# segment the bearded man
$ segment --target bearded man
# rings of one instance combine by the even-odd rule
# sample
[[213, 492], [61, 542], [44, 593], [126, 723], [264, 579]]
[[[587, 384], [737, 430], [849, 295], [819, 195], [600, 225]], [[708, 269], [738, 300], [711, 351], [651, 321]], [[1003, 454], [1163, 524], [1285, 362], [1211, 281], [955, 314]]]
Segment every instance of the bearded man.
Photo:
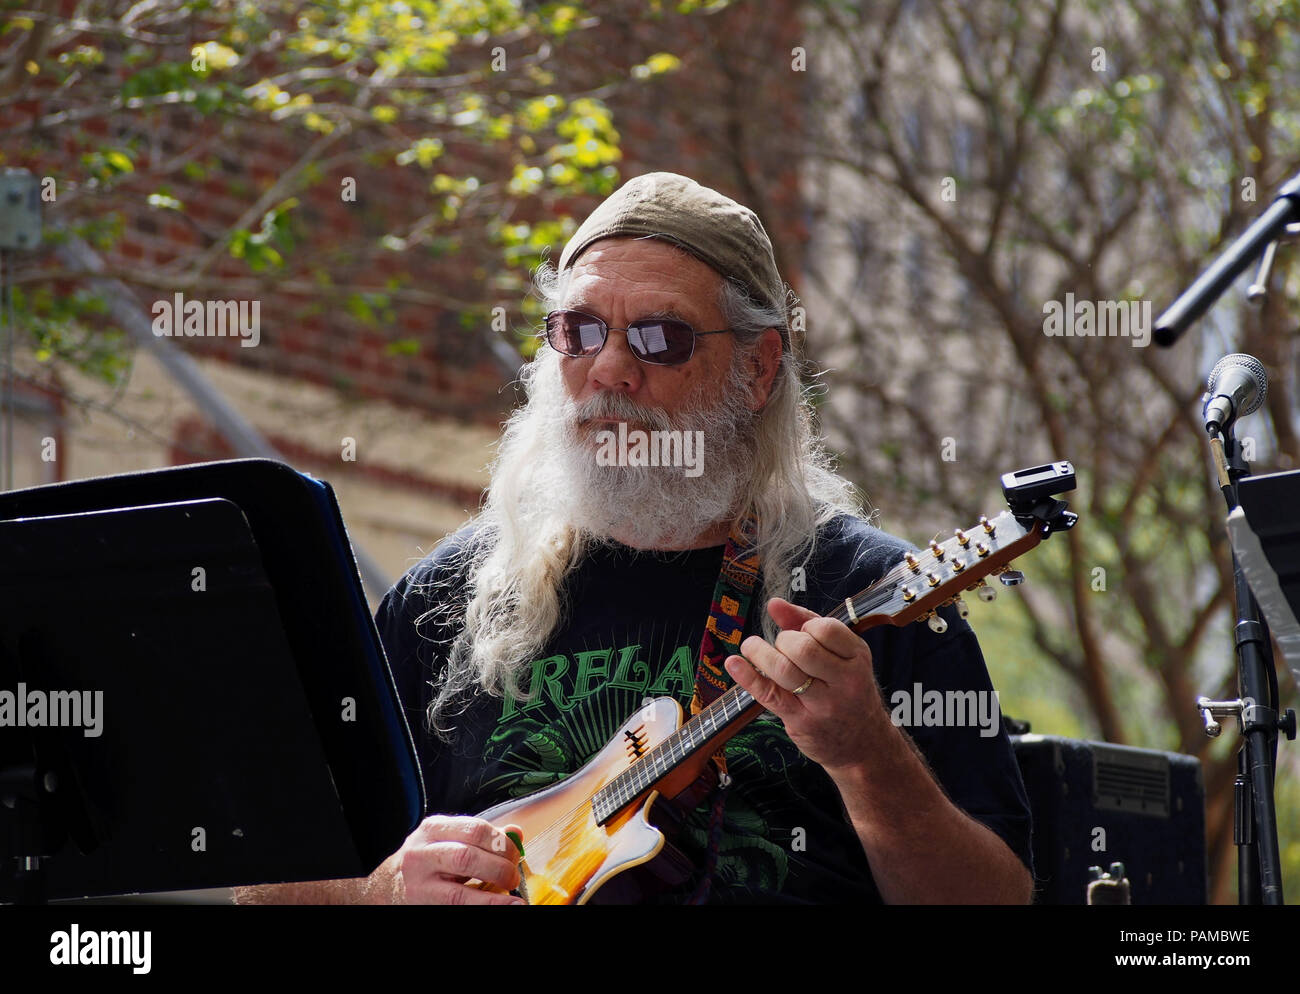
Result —
[[[418, 745], [431, 812], [397, 852], [368, 879], [241, 890], [238, 900], [519, 904], [518, 853], [506, 830], [474, 816], [499, 803], [547, 788], [579, 770], [648, 698], [693, 699], [702, 643], [728, 541], [748, 542], [758, 561], [758, 584], [738, 653], [725, 655], [725, 672], [768, 710], [727, 743], [723, 787], [684, 793], [671, 822], [679, 872], [642, 897], [656, 902], [819, 902], [1024, 903], [1032, 896], [1028, 803], [1005, 730], [973, 727], [896, 727], [885, 704], [894, 689], [993, 692], [974, 633], [950, 608], [943, 635], [923, 625], [872, 628], [863, 637], [823, 614], [881, 576], [912, 548], [866, 523], [849, 483], [832, 471], [815, 434], [790, 335], [789, 293], [777, 270], [769, 238], [753, 212], [684, 176], [657, 172], [627, 182], [589, 217], [537, 283], [550, 304], [545, 345], [521, 375], [529, 399], [508, 421], [482, 512], [394, 586], [376, 620]], [[622, 440], [655, 436], [703, 443], [695, 470], [629, 457]]]

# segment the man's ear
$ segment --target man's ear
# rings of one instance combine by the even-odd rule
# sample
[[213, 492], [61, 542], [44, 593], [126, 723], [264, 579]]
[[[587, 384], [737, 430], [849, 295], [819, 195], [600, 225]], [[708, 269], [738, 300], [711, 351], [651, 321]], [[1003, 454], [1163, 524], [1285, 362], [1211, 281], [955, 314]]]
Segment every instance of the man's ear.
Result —
[[749, 358], [751, 370], [751, 410], [760, 411], [766, 404], [771, 392], [773, 382], [779, 369], [783, 350], [781, 334], [776, 328], [769, 328], [764, 331]]

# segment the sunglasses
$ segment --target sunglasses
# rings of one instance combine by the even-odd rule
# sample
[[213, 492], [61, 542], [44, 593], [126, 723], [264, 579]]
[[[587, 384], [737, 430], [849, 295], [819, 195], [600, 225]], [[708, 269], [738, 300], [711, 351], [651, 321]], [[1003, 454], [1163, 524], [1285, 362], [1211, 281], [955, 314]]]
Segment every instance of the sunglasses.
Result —
[[[692, 357], [696, 338], [700, 336], [727, 333], [734, 329], [700, 332], [683, 321], [667, 318], [647, 318], [633, 322], [621, 331], [626, 333], [628, 346], [636, 358], [646, 363], [660, 365], [678, 365], [686, 362]], [[547, 314], [545, 335], [549, 345], [561, 354], [572, 357], [592, 357], [598, 354], [606, 343], [610, 327], [600, 318], [575, 310], [558, 310]]]

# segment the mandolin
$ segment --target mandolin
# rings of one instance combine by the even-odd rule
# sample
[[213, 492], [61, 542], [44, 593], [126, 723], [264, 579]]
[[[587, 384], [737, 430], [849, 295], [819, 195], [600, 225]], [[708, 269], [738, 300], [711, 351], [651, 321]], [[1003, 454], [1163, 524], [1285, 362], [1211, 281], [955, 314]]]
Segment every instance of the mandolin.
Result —
[[[479, 817], [501, 827], [513, 823], [523, 829], [525, 855], [521, 858], [519, 895], [531, 904], [584, 904], [619, 874], [652, 861], [665, 849], [666, 837], [648, 818], [656, 799], [679, 797], [712, 771], [711, 756], [765, 709], [744, 688], [735, 685], [683, 724], [683, 709], [674, 698], [649, 699], [626, 721], [609, 742], [572, 776], [533, 795], [505, 802], [480, 813]], [[973, 590], [986, 602], [997, 596], [985, 579], [996, 574], [1008, 585], [1023, 580], [1009, 565], [1053, 532], [1070, 528], [1078, 518], [1050, 495], [1073, 488], [1074, 480], [1071, 464], [1060, 462], [1003, 476], [1003, 485], [1012, 509], [972, 526], [905, 558], [874, 583], [825, 614], [860, 632], [881, 624], [901, 626], [923, 619], [939, 634], [948, 627], [936, 610], [953, 604], [963, 619], [969, 612], [960, 595]]]

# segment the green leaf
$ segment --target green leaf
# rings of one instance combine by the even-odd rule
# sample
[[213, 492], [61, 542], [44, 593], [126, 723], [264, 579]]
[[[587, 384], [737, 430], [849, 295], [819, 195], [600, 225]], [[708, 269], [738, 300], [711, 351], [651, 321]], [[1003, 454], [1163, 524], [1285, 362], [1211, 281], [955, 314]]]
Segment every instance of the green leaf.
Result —
[[104, 161], [115, 171], [121, 173], [129, 173], [134, 171], [134, 166], [130, 158], [123, 151], [116, 149], [110, 149], [102, 153]]
[[420, 351], [420, 345], [417, 339], [401, 339], [386, 343], [384, 350], [385, 354], [392, 356], [411, 356], [418, 355]]

